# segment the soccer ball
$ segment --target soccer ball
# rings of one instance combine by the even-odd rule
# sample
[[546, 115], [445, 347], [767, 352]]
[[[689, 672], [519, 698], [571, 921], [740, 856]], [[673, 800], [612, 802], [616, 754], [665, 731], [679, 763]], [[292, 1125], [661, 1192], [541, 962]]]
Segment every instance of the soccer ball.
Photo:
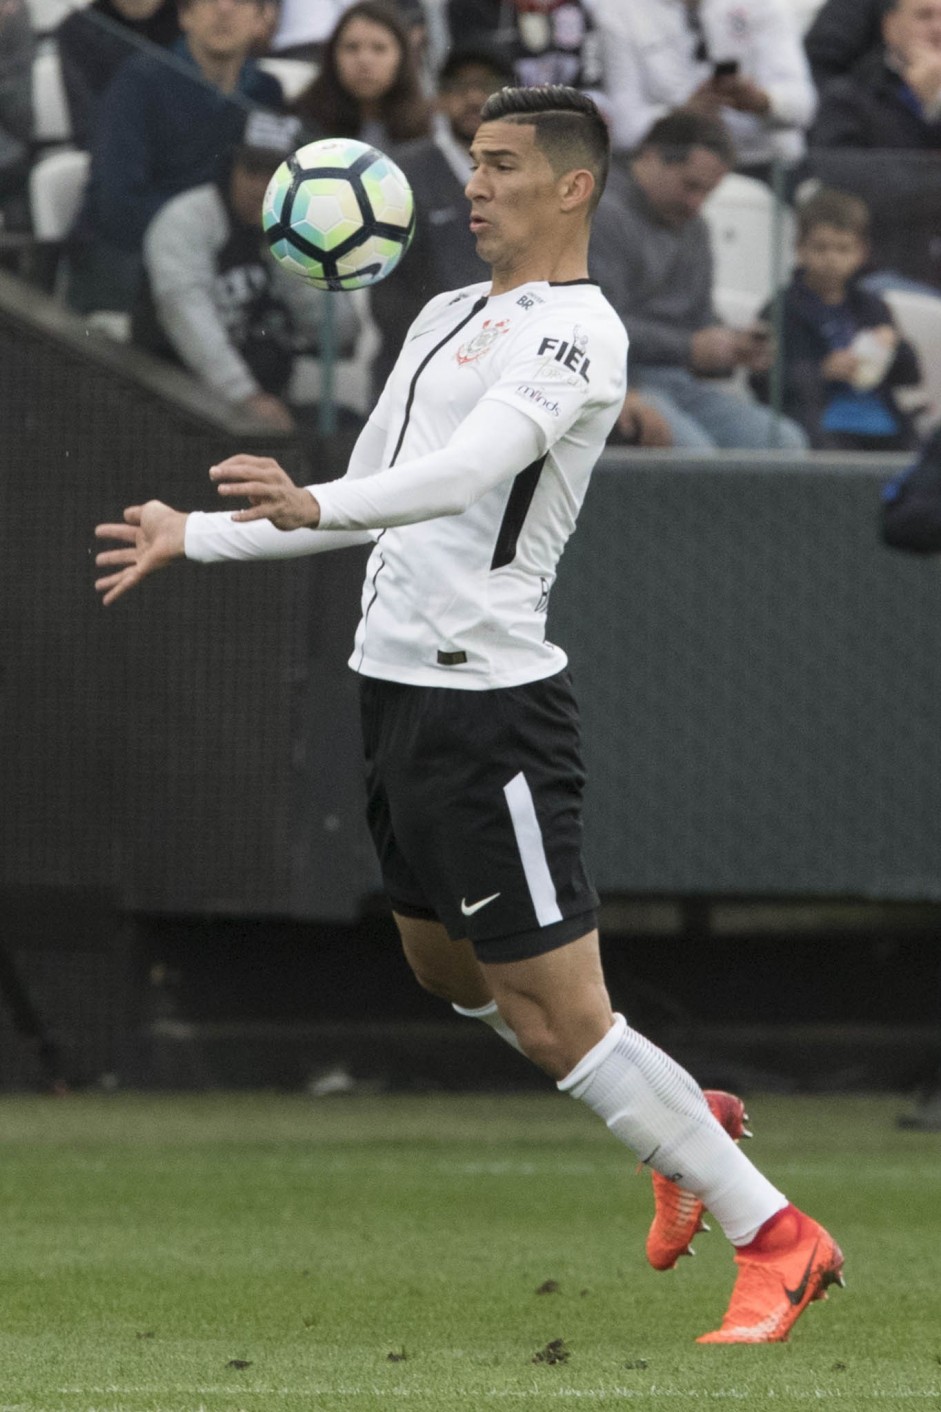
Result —
[[367, 144], [349, 138], [327, 138], [302, 147], [279, 166], [268, 185], [263, 203], [262, 224], [273, 255], [286, 269], [321, 289], [352, 290], [375, 284], [393, 272], [412, 240], [415, 222], [413, 194], [404, 174], [388, 156]]

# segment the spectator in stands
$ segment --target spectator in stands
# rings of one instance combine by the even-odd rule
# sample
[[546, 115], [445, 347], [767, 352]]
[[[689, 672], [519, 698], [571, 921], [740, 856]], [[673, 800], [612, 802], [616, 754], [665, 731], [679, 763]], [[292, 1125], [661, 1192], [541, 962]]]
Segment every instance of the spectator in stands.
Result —
[[827, 184], [853, 191], [865, 200], [872, 216], [872, 263], [882, 274], [882, 286], [909, 284], [941, 289], [941, 0], [883, 0], [882, 43], [849, 73], [826, 84], [811, 135], [810, 170]]
[[861, 58], [880, 45], [883, 0], [824, 0], [804, 38], [804, 45], [816, 86], [820, 91], [829, 80], [847, 73]]
[[326, 44], [319, 73], [291, 105], [313, 137], [338, 136], [357, 138], [386, 150], [395, 144], [428, 135], [431, 123], [431, 106], [421, 89], [415, 55], [404, 23], [396, 9], [384, 0], [359, 0], [345, 11]]
[[766, 178], [775, 159], [794, 165], [804, 153], [804, 133], [814, 114], [816, 95], [794, 14], [786, 0], [644, 0], [643, 5], [618, 0], [595, 0], [595, 11], [603, 42], [605, 82], [615, 149], [634, 149], [655, 121], [681, 105], [725, 122], [733, 141], [734, 165], [738, 170]]
[[279, 109], [283, 103], [280, 84], [248, 57], [256, 37], [261, 0], [180, 0], [180, 23], [185, 35], [174, 49], [175, 64], [151, 53], [136, 55], [119, 68], [103, 99], [91, 151], [90, 183], [69, 246], [69, 302], [79, 311], [107, 310], [130, 311], [136, 302], [142, 271], [141, 246], [145, 230], [163, 203], [178, 193], [217, 178], [225, 158], [242, 134], [247, 110], [256, 105]]
[[594, 21], [592, 0], [507, 0], [448, 0], [447, 13], [451, 36], [462, 44], [485, 43], [498, 49], [513, 66], [516, 83], [521, 86], [564, 84], [592, 91], [592, 97], [603, 97], [602, 87], [603, 69], [600, 35]]
[[394, 276], [370, 289], [370, 309], [380, 334], [380, 343], [372, 369], [373, 390], [378, 395], [394, 363], [409, 325], [430, 296], [489, 278], [489, 270], [476, 253], [476, 241], [469, 228], [469, 205], [463, 190], [471, 174], [469, 147], [480, 123], [480, 110], [488, 95], [513, 82], [512, 66], [497, 51], [483, 45], [452, 49], [439, 73], [433, 136], [404, 146], [395, 157], [412, 186], [416, 207], [416, 229], [411, 248]]
[[146, 296], [134, 319], [134, 340], [156, 353], [174, 357], [221, 397], [273, 426], [288, 430], [295, 426], [295, 412], [289, 405], [289, 389], [297, 355], [318, 350], [326, 307], [333, 319], [333, 341], [338, 351], [349, 352], [358, 328], [349, 294], [328, 294], [291, 275], [273, 260], [262, 235], [261, 212], [266, 185], [278, 165], [298, 144], [298, 119], [259, 112], [249, 115], [242, 144], [236, 149], [229, 172], [217, 181], [189, 189], [164, 204], [148, 228], [144, 241]]
[[[918, 444], [912, 417], [896, 401], [897, 388], [918, 386], [921, 371], [913, 348], [900, 336], [888, 306], [879, 295], [860, 286], [858, 277], [868, 258], [868, 210], [859, 197], [823, 187], [798, 207], [797, 268], [783, 296], [782, 362], [783, 411], [804, 427], [814, 449], [903, 451]], [[766, 372], [752, 376], [751, 385], [762, 401], [770, 400], [770, 380]], [[760, 317], [771, 318], [770, 303]]]
[[[301, 59], [319, 64], [322, 60], [325, 46], [344, 13], [354, 0], [281, 0], [279, 21], [270, 44], [270, 52], [276, 56]], [[399, 12], [413, 40], [413, 46], [420, 41], [415, 31], [424, 31], [429, 17], [420, 0], [388, 0]]]
[[3, 0], [0, 10], [0, 223], [7, 228], [27, 229], [29, 224], [26, 190], [31, 157], [31, 142], [33, 122], [32, 91], [32, 69], [35, 50], [35, 41], [26, 0]]
[[630, 385], [667, 418], [675, 446], [707, 452], [716, 448], [801, 449], [807, 445], [803, 429], [740, 392], [717, 385], [715, 379], [729, 376], [739, 369], [755, 372], [769, 369], [774, 351], [766, 327], [737, 330], [722, 325], [715, 315], [712, 300], [713, 264], [708, 227], [700, 212], [703, 202], [734, 164], [734, 148], [720, 120], [683, 109], [657, 120], [627, 164], [615, 164], [595, 219], [590, 255], [591, 270], [628, 329]]
[[[937, 427], [926, 439], [914, 464], [901, 475], [894, 478], [883, 487], [881, 498], [882, 506], [882, 537], [887, 546], [920, 554], [941, 552], [941, 427]], [[935, 1100], [941, 1118], [941, 1082]]]
[[89, 148], [102, 95], [125, 59], [153, 44], [167, 49], [179, 40], [181, 34], [176, 0], [93, 0], [87, 7], [70, 10], [55, 32], [69, 114], [72, 142], [76, 147]]

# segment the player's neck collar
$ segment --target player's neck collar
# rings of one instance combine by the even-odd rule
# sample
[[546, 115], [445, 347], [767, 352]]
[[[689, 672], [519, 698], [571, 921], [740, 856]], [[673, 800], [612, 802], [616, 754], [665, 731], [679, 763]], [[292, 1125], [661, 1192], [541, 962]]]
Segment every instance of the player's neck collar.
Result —
[[565, 287], [581, 285], [599, 285], [597, 280], [586, 277], [565, 281], [548, 281], [549, 287]]

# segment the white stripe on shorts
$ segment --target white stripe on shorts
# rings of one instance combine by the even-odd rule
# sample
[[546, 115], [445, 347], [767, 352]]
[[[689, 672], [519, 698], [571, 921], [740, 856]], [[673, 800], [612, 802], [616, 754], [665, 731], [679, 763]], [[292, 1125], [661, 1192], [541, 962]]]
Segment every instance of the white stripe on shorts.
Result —
[[539, 925], [544, 926], [563, 920], [548, 865], [542, 836], [531, 792], [524, 774], [520, 772], [503, 787], [519, 852], [531, 898]]

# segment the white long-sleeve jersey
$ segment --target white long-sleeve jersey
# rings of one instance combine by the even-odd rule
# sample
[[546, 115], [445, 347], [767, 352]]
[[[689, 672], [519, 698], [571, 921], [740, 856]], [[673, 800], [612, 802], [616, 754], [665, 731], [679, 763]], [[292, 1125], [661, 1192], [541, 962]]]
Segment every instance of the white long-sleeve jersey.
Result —
[[267, 522], [235, 523], [226, 513], [188, 516], [186, 557], [202, 560], [296, 555], [374, 538], [364, 584], [362, 613], [350, 665], [362, 674], [405, 683], [479, 689], [517, 685], [551, 675], [566, 665], [565, 653], [545, 639], [545, 611], [561, 553], [574, 527], [591, 472], [624, 400], [627, 334], [597, 285], [587, 280], [557, 285], [537, 281], [494, 296], [486, 283], [436, 297], [413, 323], [381, 398], [362, 435], [345, 478], [309, 488], [321, 507], [320, 529], [281, 533]]

